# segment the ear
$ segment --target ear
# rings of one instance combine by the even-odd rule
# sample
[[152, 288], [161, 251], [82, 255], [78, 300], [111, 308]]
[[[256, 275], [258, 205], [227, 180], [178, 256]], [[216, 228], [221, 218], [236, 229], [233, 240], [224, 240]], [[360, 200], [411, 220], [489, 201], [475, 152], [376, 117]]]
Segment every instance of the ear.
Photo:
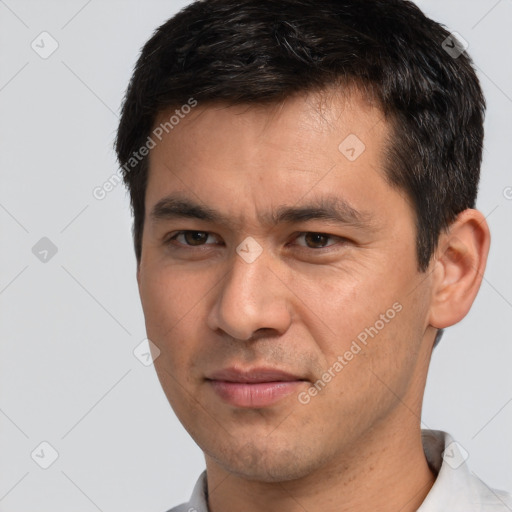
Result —
[[458, 215], [447, 231], [441, 234], [435, 256], [432, 285], [432, 293], [429, 322], [431, 326], [440, 329], [453, 325], [463, 319], [470, 309], [479, 290], [483, 277], [490, 245], [490, 234], [488, 225], [482, 213], [474, 209], [466, 209]]

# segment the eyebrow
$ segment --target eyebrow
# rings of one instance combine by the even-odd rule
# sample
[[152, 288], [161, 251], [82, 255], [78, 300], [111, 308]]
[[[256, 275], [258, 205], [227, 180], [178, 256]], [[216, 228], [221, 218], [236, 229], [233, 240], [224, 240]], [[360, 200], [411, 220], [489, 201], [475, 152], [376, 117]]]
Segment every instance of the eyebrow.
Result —
[[[290, 224], [304, 222], [312, 220], [324, 220], [346, 225], [350, 225], [359, 228], [370, 228], [374, 216], [369, 212], [358, 211], [340, 196], [332, 195], [318, 197], [304, 204], [297, 206], [280, 206], [274, 211], [267, 212], [259, 215], [260, 222], [268, 226], [276, 226], [280, 224]], [[150, 217], [155, 221], [166, 221], [178, 218], [186, 218], [202, 220], [210, 223], [228, 226], [234, 224], [231, 218], [208, 206], [200, 204], [182, 195], [174, 194], [160, 199], [151, 210]]]

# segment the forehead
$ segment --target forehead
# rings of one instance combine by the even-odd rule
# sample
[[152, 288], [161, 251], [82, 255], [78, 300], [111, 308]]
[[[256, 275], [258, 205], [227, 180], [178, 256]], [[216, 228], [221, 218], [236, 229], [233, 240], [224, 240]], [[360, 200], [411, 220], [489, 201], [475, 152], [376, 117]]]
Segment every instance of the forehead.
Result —
[[230, 127], [242, 128], [247, 135], [266, 132], [268, 138], [279, 136], [280, 141], [288, 136], [292, 137], [302, 131], [321, 133], [332, 131], [338, 136], [352, 128], [362, 137], [378, 124], [380, 129], [373, 135], [378, 136], [380, 132], [388, 132], [389, 128], [378, 102], [369, 92], [360, 90], [352, 84], [340, 89], [331, 87], [317, 91], [295, 93], [279, 102], [268, 103], [232, 104], [221, 102], [194, 102], [195, 106], [191, 108], [187, 104], [170, 107], [160, 111], [155, 118], [153, 129], [161, 132], [159, 139], [170, 139], [169, 134], [178, 145], [191, 134], [210, 131], [209, 139], [223, 138], [223, 132], [219, 127], [225, 130]]
[[161, 112], [155, 122], [153, 132], [159, 127], [162, 134], [149, 154], [149, 175], [146, 199], [146, 213], [151, 212], [162, 198], [177, 191], [185, 192], [198, 203], [222, 205], [227, 215], [231, 215], [230, 208], [245, 206], [244, 211], [254, 210], [254, 218], [262, 219], [262, 213], [284, 204], [310, 203], [327, 194], [338, 193], [345, 196], [347, 204], [356, 205], [359, 199], [370, 201], [389, 187], [384, 179], [383, 154], [390, 129], [380, 109], [355, 91], [350, 94], [335, 94], [328, 92], [297, 95], [278, 104], [268, 105], [254, 105], [198, 104], [192, 109], [171, 108]]
[[215, 165], [215, 162], [232, 163], [240, 162], [241, 168], [270, 160], [277, 165], [300, 169], [302, 162], [309, 164], [317, 162], [320, 167], [340, 161], [340, 155], [352, 163], [361, 155], [366, 162], [379, 155], [389, 137], [391, 129], [382, 112], [375, 102], [352, 86], [340, 93], [331, 89], [314, 92], [296, 94], [279, 103], [230, 105], [223, 103], [201, 103], [196, 101], [193, 109], [186, 105], [166, 109], [160, 112], [156, 118], [151, 135], [155, 142], [149, 154], [149, 168], [156, 159], [179, 165], [187, 163]]

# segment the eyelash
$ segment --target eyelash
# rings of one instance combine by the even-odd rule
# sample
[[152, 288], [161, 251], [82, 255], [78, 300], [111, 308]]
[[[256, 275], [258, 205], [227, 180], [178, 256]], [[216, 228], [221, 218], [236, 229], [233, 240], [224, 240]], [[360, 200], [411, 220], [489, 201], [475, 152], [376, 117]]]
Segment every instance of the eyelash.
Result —
[[[185, 244], [178, 242], [180, 245], [178, 246], [172, 243], [178, 236], [183, 235], [189, 233], [205, 233], [209, 235], [213, 233], [206, 231], [186, 230], [182, 230], [177, 232], [172, 236], [167, 239], [164, 243], [166, 245], [172, 246], [176, 249], [190, 248], [192, 249], [196, 248], [200, 250], [204, 247], [213, 244], [204, 244], [196, 246]], [[310, 234], [315, 235], [320, 235], [327, 238], [332, 239], [338, 239], [341, 243], [343, 245], [349, 240], [340, 236], [332, 235], [327, 233], [311, 231], [307, 231], [305, 232], [299, 232], [294, 239]], [[309, 249], [318, 252], [323, 249], [326, 250], [336, 245], [336, 243], [322, 247], [314, 248], [301, 245], [299, 247], [306, 250]]]

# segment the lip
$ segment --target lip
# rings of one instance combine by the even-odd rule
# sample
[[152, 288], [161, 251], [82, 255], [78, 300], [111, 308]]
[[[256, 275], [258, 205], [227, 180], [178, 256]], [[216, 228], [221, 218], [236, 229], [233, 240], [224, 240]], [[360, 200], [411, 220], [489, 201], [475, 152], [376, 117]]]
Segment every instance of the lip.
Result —
[[228, 368], [214, 373], [206, 379], [220, 398], [225, 402], [236, 407], [249, 408], [260, 408], [274, 404], [294, 392], [304, 383], [305, 379], [282, 370], [271, 368], [256, 368], [246, 371], [242, 371], [235, 368]]
[[261, 367], [243, 371], [233, 367], [212, 373], [207, 379], [212, 380], [243, 383], [260, 383], [306, 380], [301, 377], [297, 376], [285, 371], [273, 368]]

